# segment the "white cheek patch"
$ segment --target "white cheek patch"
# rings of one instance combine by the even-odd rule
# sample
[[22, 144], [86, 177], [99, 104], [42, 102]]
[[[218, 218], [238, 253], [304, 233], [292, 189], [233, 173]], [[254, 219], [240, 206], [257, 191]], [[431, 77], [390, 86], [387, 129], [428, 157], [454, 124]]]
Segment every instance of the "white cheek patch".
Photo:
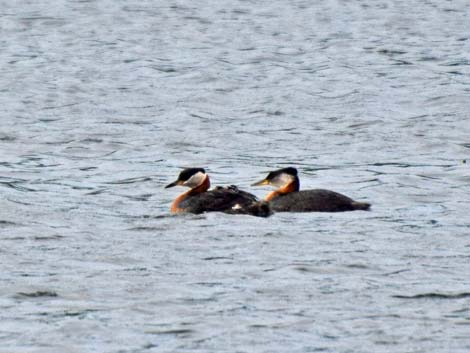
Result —
[[234, 204], [236, 205], [232, 206], [232, 210], [238, 210], [242, 208], [240, 204]]
[[183, 185], [188, 187], [193, 188], [201, 184], [204, 180], [206, 176], [207, 175], [201, 172], [199, 172], [191, 176], [185, 183], [184, 181]]
[[284, 174], [281, 174], [271, 181], [271, 184], [276, 187], [281, 187], [286, 185], [294, 181], [295, 178], [292, 175], [283, 173]]

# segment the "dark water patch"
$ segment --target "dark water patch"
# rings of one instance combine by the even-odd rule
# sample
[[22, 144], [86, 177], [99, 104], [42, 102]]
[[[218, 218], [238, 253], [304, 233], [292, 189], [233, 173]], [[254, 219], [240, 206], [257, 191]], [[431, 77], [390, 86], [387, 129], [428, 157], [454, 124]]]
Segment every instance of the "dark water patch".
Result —
[[166, 227], [148, 226], [136, 226], [138, 227], [134, 227], [127, 229], [130, 231], [134, 231], [151, 232], [161, 232], [168, 229]]
[[451, 294], [437, 293], [427, 293], [412, 295], [394, 295], [391, 297], [402, 299], [456, 299], [469, 298], [470, 296], [470, 292], [464, 292], [460, 293]]
[[75, 140], [73, 139], [69, 139], [71, 140], [66, 140], [52, 141], [48, 141], [43, 143], [44, 145], [55, 146], [59, 146], [69, 144], [74, 142]]
[[336, 340], [340, 337], [334, 335], [328, 334], [324, 334], [326, 335], [322, 335], [322, 337], [327, 339], [330, 340]]
[[65, 238], [64, 236], [60, 235], [53, 235], [49, 236], [35, 236], [34, 235], [33, 240], [41, 241], [50, 240], [59, 240]]
[[[470, 319], [464, 319], [467, 321], [459, 321], [455, 322], [455, 325], [468, 326], [470, 326]], [[469, 337], [465, 335], [464, 335], [459, 338], [463, 338], [467, 339]]]
[[257, 49], [257, 48], [252, 46], [249, 46], [240, 48], [236, 49], [239, 51], [253, 51]]
[[39, 162], [34, 165], [35, 168], [52, 168], [60, 166], [60, 164], [48, 164], [40, 162]]
[[437, 57], [433, 56], [424, 56], [420, 58], [419, 57], [418, 61], [427, 62], [431, 62], [437, 61], [441, 60]]
[[308, 352], [312, 351], [310, 352], [331, 352], [331, 348], [323, 347], [306, 347], [306, 351]]
[[447, 71], [448, 74], [455, 75], [464, 75], [464, 73], [454, 70], [452, 71]]
[[294, 270], [295, 270], [302, 273], [313, 272], [315, 272], [314, 269], [307, 266], [294, 266]]
[[8, 64], [13, 65], [17, 63], [25, 62], [25, 61], [34, 59], [38, 57], [37, 55], [13, 55], [13, 57], [17, 57], [21, 59], [13, 60], [8, 61]]
[[277, 268], [266, 268], [268, 269], [264, 269], [261, 271], [266, 272], [272, 272], [277, 270]]
[[394, 345], [395, 346], [399, 344], [399, 342], [397, 341], [391, 341], [379, 340], [375, 340], [374, 343], [378, 345], [385, 346], [390, 346]]
[[21, 201], [16, 199], [7, 198], [7, 200], [13, 203], [15, 203], [21, 205], [29, 206], [33, 205], [33, 203]]
[[[131, 217], [135, 219], [155, 220], [159, 220], [168, 218], [179, 217], [184, 215], [179, 215], [173, 214], [168, 211], [168, 213], [164, 213], [159, 215], [142, 215]], [[152, 230], [158, 231], [165, 230], [167, 229], [166, 225], [158, 226], [149, 226], [143, 225], [145, 226], [138, 226], [130, 228], [127, 230], [146, 231], [154, 231]]]
[[38, 16], [20, 17], [19, 20], [22, 21], [32, 21], [49, 20], [59, 20], [64, 21], [64, 19], [62, 18], [53, 17], [49, 16], [45, 16], [37, 15]]
[[150, 181], [153, 179], [150, 177], [134, 177], [136, 178], [131, 178], [123, 179], [115, 181], [107, 182], [104, 184], [130, 184], [142, 182]]
[[222, 260], [234, 260], [233, 257], [216, 256], [212, 256], [210, 257], [205, 257], [201, 259], [207, 261]]
[[364, 186], [359, 188], [358, 190], [360, 190], [368, 188], [375, 187], [378, 185], [384, 185], [385, 183], [385, 182], [377, 178], [370, 178], [372, 179], [368, 179], [355, 181], [351, 184], [368, 184]]
[[370, 269], [371, 267], [364, 264], [347, 264], [349, 265], [345, 265], [345, 267], [355, 269], [359, 269], [363, 270], [366, 269]]
[[271, 325], [263, 324], [252, 324], [247, 327], [249, 327], [255, 329], [269, 328], [273, 327]]
[[414, 115], [409, 117], [409, 119], [422, 121], [426, 121], [424, 120], [430, 116], [427, 114], [420, 114], [418, 115]]
[[16, 140], [16, 137], [8, 135], [1, 135], [0, 137], [0, 141], [7, 142], [12, 142]]
[[374, 121], [370, 121], [353, 124], [348, 126], [348, 128], [355, 129], [360, 128], [364, 128], [369, 126], [378, 124], [382, 124], [384, 122], [381, 120], [372, 120]]
[[40, 291], [30, 292], [18, 292], [14, 297], [18, 299], [27, 298], [51, 298], [58, 297], [57, 293], [53, 291], [43, 290], [45, 291], [38, 290]]
[[440, 177], [429, 176], [431, 175], [416, 174], [416, 176], [423, 179], [434, 180], [440, 180], [443, 178], [439, 176]]
[[142, 348], [146, 350], [159, 347], [159, 345], [157, 344], [152, 343], [148, 343], [142, 346]]
[[402, 50], [396, 49], [381, 49], [377, 50], [377, 53], [382, 54], [388, 56], [393, 56], [406, 54], [407, 52]]
[[184, 303], [192, 304], [205, 303], [217, 301], [212, 297], [204, 298], [195, 298], [189, 297], [191, 298], [183, 298], [181, 301]]
[[[132, 58], [134, 59], [127, 59], [123, 60], [123, 64], [124, 63], [126, 64], [140, 61], [142, 59], [136, 58]], [[126, 87], [121, 88], [119, 89], [127, 89], [125, 90], [129, 89]]]
[[62, 316], [63, 317], [75, 317], [82, 318], [86, 316], [91, 313], [95, 313], [100, 311], [96, 309], [85, 309], [83, 310], [72, 310], [64, 311], [63, 314], [59, 315], [57, 315], [58, 317]]
[[470, 312], [470, 308], [466, 307], [467, 308], [458, 309], [451, 312], [455, 314], [460, 314]]
[[18, 191], [25, 192], [36, 192], [37, 190], [20, 185], [23, 182], [4, 182], [0, 181], [0, 185], [2, 185], [6, 187], [14, 189]]
[[105, 192], [109, 191], [109, 188], [101, 188], [103, 189], [99, 189], [85, 194], [85, 195], [89, 195], [92, 196], [101, 194]]
[[132, 268], [127, 268], [122, 271], [124, 272], [145, 272], [149, 270], [148, 268], [144, 267], [136, 267]]
[[6, 237], [2, 239], [15, 241], [22, 240], [28, 239], [26, 237], [22, 236], [14, 236], [10, 237]]
[[4, 220], [0, 220], [0, 227], [14, 226], [19, 224], [17, 224], [17, 223], [9, 221]]
[[40, 316], [53, 318], [58, 319], [66, 317], [76, 317], [81, 319], [87, 316], [88, 314], [93, 313], [99, 312], [99, 310], [95, 309], [85, 309], [83, 310], [68, 310], [61, 312], [49, 312], [45, 311], [36, 313], [35, 315]]
[[176, 215], [169, 213], [162, 213], [164, 214], [156, 215], [143, 215], [142, 218], [157, 219], [161, 219], [172, 218], [176, 216]]
[[405, 60], [399, 60], [393, 59], [394, 63], [391, 65], [398, 65], [396, 66], [407, 65], [413, 65], [413, 63], [409, 61]]
[[470, 60], [466, 59], [459, 59], [461, 60], [457, 60], [442, 64], [442, 66], [447, 66], [451, 67], [456, 66], [469, 66], [470, 64]]
[[[156, 107], [155, 105], [146, 105], [142, 106], [126, 106], [127, 109], [152, 109]], [[135, 125], [139, 126], [140, 125], [153, 125], [153, 122], [151, 121], [143, 121], [139, 120], [137, 121], [133, 121], [132, 124]]]
[[274, 110], [276, 111], [268, 111], [265, 113], [269, 116], [280, 116], [285, 115], [285, 113], [279, 110]]
[[375, 162], [377, 163], [369, 164], [369, 166], [376, 166], [380, 167], [385, 166], [390, 166], [402, 168], [421, 167], [428, 166], [426, 165], [422, 165], [405, 163], [395, 162]]
[[195, 333], [197, 331], [190, 329], [170, 329], [168, 330], [151, 330], [145, 331], [146, 334], [159, 335], [176, 335], [178, 336], [183, 335], [185, 336], [190, 335]]
[[174, 68], [169, 66], [151, 65], [150, 67], [155, 70], [160, 72], [167, 73], [174, 73], [178, 71]]
[[[66, 108], [74, 106], [81, 104], [82, 103], [77, 102], [76, 103], [72, 103], [63, 105], [55, 106], [46, 106], [41, 108], [40, 110], [52, 110], [57, 109]], [[39, 121], [48, 122], [53, 122], [62, 120], [62, 118], [43, 118], [43, 119]]]
[[330, 95], [324, 94], [319, 94], [318, 96], [324, 99], [330, 99], [334, 100], [347, 97], [358, 93], [359, 91], [355, 89], [353, 90], [352, 90], [343, 94], [334, 94], [334, 93]]
[[195, 285], [199, 285], [200, 286], [212, 288], [213, 287], [223, 286], [223, 283], [221, 282], [197, 282], [193, 284]]
[[[196, 118], [200, 119], [202, 121], [206, 122], [210, 122], [211, 120], [211, 118], [209, 117], [205, 117], [199, 114], [191, 113], [189, 115]], [[210, 113], [209, 115], [211, 115]]]
[[390, 272], [388, 272], [381, 275], [383, 276], [391, 276], [399, 274], [404, 272], [408, 272], [411, 270], [409, 269], [400, 269], [402, 270], [398, 270]]
[[461, 10], [460, 9], [452, 8], [443, 8], [442, 10], [445, 12], [461, 12]]
[[152, 194], [144, 194], [140, 195], [121, 195], [124, 197], [130, 200], [137, 201], [147, 201], [154, 195]]
[[262, 235], [264, 237], [278, 237], [280, 234], [276, 232], [268, 232]]
[[[45, 123], [53, 122], [62, 120], [59, 118], [40, 118], [42, 119], [38, 119], [38, 121]], [[46, 109], [48, 108], [44, 108], [42, 109]]]
[[[75, 186], [71, 186], [71, 189], [76, 190], [92, 190], [95, 188], [91, 187], [83, 186], [79, 186], [73, 185]], [[54, 185], [60, 185], [69, 187], [69, 185], [57, 183]]]
[[[427, 102], [432, 102], [436, 104], [442, 102], [440, 101], [444, 101], [442, 104], [445, 104], [445, 101], [450, 99], [454, 98], [448, 95], [436, 95], [436, 96], [428, 98], [426, 101]], [[444, 113], [443, 116], [445, 116]], [[421, 135], [424, 136], [426, 135]], [[418, 134], [417, 136], [419, 136]]]
[[95, 138], [88, 138], [80, 140], [80, 142], [85, 143], [103, 143], [104, 140], [103, 139]]

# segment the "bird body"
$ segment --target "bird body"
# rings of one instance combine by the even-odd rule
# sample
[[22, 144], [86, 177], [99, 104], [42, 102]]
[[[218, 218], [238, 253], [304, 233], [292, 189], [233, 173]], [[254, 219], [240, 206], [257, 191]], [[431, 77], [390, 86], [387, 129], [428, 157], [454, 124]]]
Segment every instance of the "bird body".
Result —
[[342, 194], [329, 190], [322, 189], [300, 190], [300, 184], [297, 169], [289, 167], [270, 172], [266, 178], [254, 184], [254, 186], [265, 185], [272, 185], [278, 189], [271, 192], [265, 197], [265, 201], [268, 201], [273, 212], [338, 212], [358, 210], [367, 210], [371, 207], [369, 203], [356, 201]]
[[348, 197], [339, 193], [333, 191], [322, 189], [313, 189], [311, 190], [303, 190], [282, 195], [277, 196], [270, 201], [270, 207], [275, 212], [337, 212], [357, 210], [367, 210], [370, 206], [368, 203], [355, 201]]
[[209, 177], [202, 168], [189, 168], [182, 171], [176, 181], [166, 186], [167, 188], [179, 185], [187, 186], [192, 189], [178, 196], [172, 204], [171, 208], [171, 212], [176, 213], [187, 213], [200, 214], [206, 212], [222, 212], [230, 214], [246, 214], [255, 216], [266, 217], [272, 213], [267, 202], [258, 200], [257, 197], [247, 192], [240, 190], [236, 186], [232, 185], [227, 187], [217, 187], [211, 190]]
[[201, 193], [193, 195], [189, 195], [178, 203], [178, 209], [182, 211], [197, 214], [208, 212], [222, 212], [232, 214], [251, 214], [257, 216], [266, 216], [269, 212], [269, 207], [267, 203], [259, 200], [253, 195], [247, 192], [238, 189], [235, 185], [233, 185], [226, 187], [217, 187], [214, 189]]

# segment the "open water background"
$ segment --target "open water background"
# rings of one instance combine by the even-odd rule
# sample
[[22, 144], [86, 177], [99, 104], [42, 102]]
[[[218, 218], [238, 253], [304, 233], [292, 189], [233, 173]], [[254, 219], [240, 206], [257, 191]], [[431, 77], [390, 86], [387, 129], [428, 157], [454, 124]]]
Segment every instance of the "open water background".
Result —
[[[128, 352], [470, 352], [470, 169], [463, 161], [470, 158], [470, 8], [467, 0], [357, 1], [243, 1], [46, 1], [0, 1], [0, 353]], [[186, 166], [207, 167], [214, 185], [234, 184], [261, 197], [269, 190], [249, 187], [271, 170], [288, 165], [300, 168], [302, 188], [328, 188], [374, 204], [372, 211], [335, 214], [277, 214], [268, 219], [220, 214], [170, 216], [168, 208], [180, 190], [163, 188]]]

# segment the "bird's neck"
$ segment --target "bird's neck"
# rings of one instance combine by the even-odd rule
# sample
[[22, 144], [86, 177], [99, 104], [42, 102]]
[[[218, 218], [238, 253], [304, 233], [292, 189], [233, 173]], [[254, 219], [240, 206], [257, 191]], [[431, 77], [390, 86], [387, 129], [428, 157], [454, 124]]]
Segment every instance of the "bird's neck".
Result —
[[210, 188], [210, 180], [208, 175], [206, 175], [204, 179], [200, 184], [186, 192], [178, 196], [174, 201], [171, 206], [171, 212], [173, 213], [184, 212], [184, 209], [179, 207], [180, 203], [187, 198], [191, 196], [205, 192]]
[[300, 184], [298, 178], [295, 178], [294, 180], [287, 184], [277, 190], [271, 192], [265, 197], [265, 201], [270, 201], [277, 197], [290, 193], [299, 191]]

